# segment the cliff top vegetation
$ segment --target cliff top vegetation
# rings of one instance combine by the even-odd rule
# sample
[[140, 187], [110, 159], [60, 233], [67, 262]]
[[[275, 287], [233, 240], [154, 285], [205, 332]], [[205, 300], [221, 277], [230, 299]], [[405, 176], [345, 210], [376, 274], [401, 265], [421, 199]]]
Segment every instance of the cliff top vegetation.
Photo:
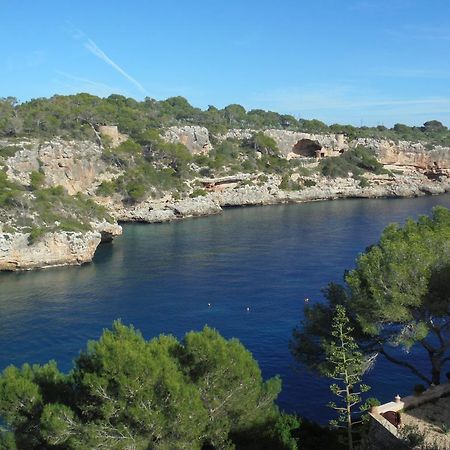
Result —
[[438, 144], [450, 146], [450, 130], [437, 120], [431, 120], [418, 127], [397, 123], [391, 129], [381, 125], [376, 127], [355, 127], [351, 125], [339, 124], [328, 125], [316, 119], [310, 120], [295, 117], [291, 115], [257, 109], [246, 111], [243, 106], [236, 104], [229, 105], [221, 109], [211, 106], [204, 110], [194, 107], [183, 97], [179, 96], [160, 101], [148, 97], [141, 102], [115, 94], [102, 98], [86, 93], [65, 96], [59, 94], [49, 98], [38, 98], [20, 104], [15, 97], [0, 98], [0, 137], [8, 137], [23, 136], [48, 138], [56, 136], [75, 139], [95, 139], [91, 124], [116, 124], [120, 130], [139, 142], [145, 130], [153, 128], [162, 128], [174, 125], [203, 125], [213, 134], [222, 133], [233, 128], [249, 128], [257, 130], [268, 128], [283, 129], [311, 133], [345, 133], [351, 140], [361, 137], [396, 140], [424, 141], [430, 144]]

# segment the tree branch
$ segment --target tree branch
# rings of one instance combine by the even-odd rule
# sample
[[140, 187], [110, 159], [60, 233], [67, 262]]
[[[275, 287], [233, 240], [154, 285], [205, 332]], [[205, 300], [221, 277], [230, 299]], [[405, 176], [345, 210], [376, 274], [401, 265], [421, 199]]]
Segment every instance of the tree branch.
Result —
[[430, 379], [424, 375], [417, 369], [415, 367], [408, 363], [404, 361], [400, 360], [396, 358], [391, 355], [389, 355], [383, 347], [381, 347], [379, 353], [383, 354], [386, 358], [388, 360], [393, 363], [404, 367], [407, 368], [414, 373], [414, 374], [427, 383], [430, 384], [432, 383], [431, 379]]

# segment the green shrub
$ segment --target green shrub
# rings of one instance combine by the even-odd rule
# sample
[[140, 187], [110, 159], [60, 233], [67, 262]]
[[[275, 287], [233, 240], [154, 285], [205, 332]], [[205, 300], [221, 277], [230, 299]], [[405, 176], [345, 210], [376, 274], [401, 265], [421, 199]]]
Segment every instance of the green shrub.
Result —
[[18, 198], [23, 190], [21, 186], [13, 182], [9, 181], [6, 173], [4, 170], [0, 170], [0, 207], [8, 208], [15, 207]]
[[193, 162], [199, 166], [208, 166], [210, 162], [210, 158], [207, 155], [201, 154], [197, 155], [196, 154], [193, 158]]
[[142, 150], [142, 147], [134, 141], [132, 139], [128, 139], [117, 146], [114, 150], [116, 152], [120, 152], [137, 155], [141, 154]]
[[46, 231], [45, 228], [39, 227], [32, 227], [29, 233], [28, 240], [28, 245], [32, 245], [39, 241], [40, 238], [44, 235]]
[[126, 186], [126, 191], [129, 198], [134, 201], [138, 201], [144, 198], [144, 197], [146, 193], [146, 189], [145, 185], [136, 180], [134, 180], [129, 182]]
[[281, 157], [272, 155], [265, 155], [261, 158], [256, 160], [257, 169], [265, 173], [281, 174], [289, 170], [290, 166], [289, 161]]
[[[306, 167], [301, 166], [297, 168], [297, 172], [302, 176], [311, 176], [314, 171], [314, 170], [311, 169]], [[298, 162], [298, 160], [292, 159], [290, 160], [291, 166], [297, 166]]]
[[319, 168], [323, 175], [333, 178], [341, 177], [342, 178], [347, 178], [350, 171], [356, 179], [358, 177], [365, 172], [371, 172], [377, 174], [385, 173], [385, 171], [382, 164], [377, 161], [373, 152], [365, 147], [359, 146], [354, 149], [348, 151], [339, 156], [327, 158], [320, 161]]
[[96, 191], [97, 195], [104, 196], [110, 196], [114, 194], [116, 192], [117, 188], [117, 183], [114, 181], [103, 181], [98, 187]]
[[193, 198], [201, 196], [205, 196], [207, 195], [207, 191], [206, 190], [201, 188], [197, 188], [188, 196], [191, 198]]
[[242, 164], [242, 171], [250, 173], [255, 172], [258, 166], [256, 160], [252, 159], [246, 159]]
[[317, 182], [311, 179], [306, 179], [303, 181], [303, 185], [306, 187], [311, 187], [316, 186]]
[[249, 140], [245, 141], [244, 144], [249, 147], [264, 154], [277, 155], [279, 151], [278, 147], [274, 139], [266, 135], [262, 132], [258, 132], [252, 136]]
[[365, 188], [370, 186], [370, 185], [369, 181], [365, 178], [364, 177], [360, 177], [359, 180], [359, 184], [361, 188]]
[[291, 179], [289, 174], [284, 174], [281, 181], [279, 187], [282, 190], [298, 190], [300, 189], [300, 185], [296, 182], [295, 182]]
[[6, 158], [8, 158], [15, 155], [15, 153], [22, 147], [12, 145], [10, 146], [0, 147], [0, 156]]
[[43, 173], [39, 171], [32, 171], [30, 175], [30, 186], [32, 190], [35, 190], [40, 188], [44, 183], [45, 177], [44, 173]]
[[89, 224], [81, 222], [81, 221], [75, 218], [71, 217], [67, 217], [60, 219], [60, 223], [58, 228], [63, 231], [67, 231], [82, 232], [89, 231], [91, 228]]
[[36, 217], [34, 220], [34, 226], [45, 228], [49, 231], [57, 230], [70, 231], [87, 231], [91, 229], [91, 222], [97, 220], [99, 221], [104, 220], [112, 222], [113, 220], [104, 207], [97, 204], [84, 194], [80, 193], [73, 196], [68, 195], [64, 188], [60, 186], [34, 190], [34, 199], [27, 204], [28, 208]]
[[199, 175], [203, 176], [204, 177], [208, 177], [208, 178], [213, 176], [213, 174], [211, 168], [207, 167], [202, 167], [199, 171]]

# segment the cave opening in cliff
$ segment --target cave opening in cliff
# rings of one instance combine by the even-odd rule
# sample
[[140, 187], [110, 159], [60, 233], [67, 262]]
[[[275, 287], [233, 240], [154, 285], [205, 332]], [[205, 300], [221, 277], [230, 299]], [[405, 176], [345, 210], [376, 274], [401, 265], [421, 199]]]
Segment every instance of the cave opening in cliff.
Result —
[[315, 157], [321, 154], [322, 146], [316, 141], [309, 139], [300, 139], [294, 146], [292, 150], [295, 154], [306, 157]]

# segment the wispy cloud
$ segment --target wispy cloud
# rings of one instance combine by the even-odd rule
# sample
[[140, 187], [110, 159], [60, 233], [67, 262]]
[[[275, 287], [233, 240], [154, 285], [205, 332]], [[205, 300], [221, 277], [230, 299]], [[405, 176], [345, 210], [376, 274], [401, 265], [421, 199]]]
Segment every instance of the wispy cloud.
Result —
[[118, 93], [127, 96], [131, 95], [126, 91], [117, 87], [111, 86], [110, 85], [74, 75], [63, 71], [57, 71], [55, 73], [62, 78], [53, 80], [61, 85], [71, 89], [72, 91], [81, 92], [85, 91], [94, 92], [98, 95], [103, 96], [109, 95], [113, 93]]
[[380, 4], [376, 2], [367, 0], [362, 0], [353, 3], [349, 3], [348, 5], [348, 9], [355, 11], [363, 11], [377, 9], [380, 7]]
[[255, 99], [259, 101], [265, 101], [277, 104], [281, 107], [308, 109], [351, 109], [369, 107], [380, 107], [406, 105], [447, 105], [450, 109], [450, 97], [431, 97], [411, 99], [406, 99], [384, 98], [368, 93], [364, 95], [348, 85], [340, 86], [314, 86], [301, 88], [295, 87], [284, 89], [277, 89], [256, 95]]
[[446, 24], [437, 24], [433, 26], [411, 25], [404, 25], [399, 27], [395, 29], [390, 29], [386, 30], [386, 33], [392, 36], [409, 40], [414, 39], [426, 40], [439, 41], [450, 41], [450, 29], [448, 23]]
[[81, 30], [77, 28], [71, 23], [67, 21], [65, 28], [66, 32], [76, 41], [84, 41], [83, 46], [92, 54], [107, 64], [120, 74], [137, 88], [142, 94], [148, 95], [147, 91], [142, 84], [133, 77], [118, 64], [114, 61], [88, 36]]
[[425, 79], [434, 78], [450, 78], [450, 70], [429, 69], [413, 68], [383, 68], [385, 69], [375, 70], [371, 73], [381, 76], [385, 77], [406, 78], [421, 78]]
[[7, 58], [4, 64], [3, 68], [0, 72], [10, 72], [29, 69], [37, 67], [43, 65], [46, 61], [46, 53], [41, 50], [36, 50], [24, 55], [12, 55]]
[[378, 10], [385, 12], [387, 7], [391, 10], [394, 8], [400, 8], [408, 6], [408, 0], [357, 0], [359, 1], [350, 2], [346, 5], [348, 9], [354, 11], [370, 12]]
[[360, 118], [370, 119], [376, 122], [387, 121], [390, 117], [395, 121], [402, 121], [415, 120], [418, 116], [432, 118], [444, 115], [448, 117], [450, 113], [450, 97], [445, 96], [408, 98], [408, 99], [383, 96], [376, 92], [371, 92], [366, 89], [357, 89], [349, 85], [313, 85], [315, 86], [296, 87], [277, 89], [257, 94], [253, 97], [251, 102], [259, 107], [290, 113], [304, 117], [315, 117], [324, 120], [341, 122], [347, 120], [359, 122]]
[[89, 39], [84, 44], [85, 48], [91, 52], [94, 55], [116, 70], [119, 73], [138, 88], [143, 94], [148, 95], [148, 93], [141, 83], [140, 83], [123, 69], [116, 63], [102, 50], [97, 46], [95, 42]]

